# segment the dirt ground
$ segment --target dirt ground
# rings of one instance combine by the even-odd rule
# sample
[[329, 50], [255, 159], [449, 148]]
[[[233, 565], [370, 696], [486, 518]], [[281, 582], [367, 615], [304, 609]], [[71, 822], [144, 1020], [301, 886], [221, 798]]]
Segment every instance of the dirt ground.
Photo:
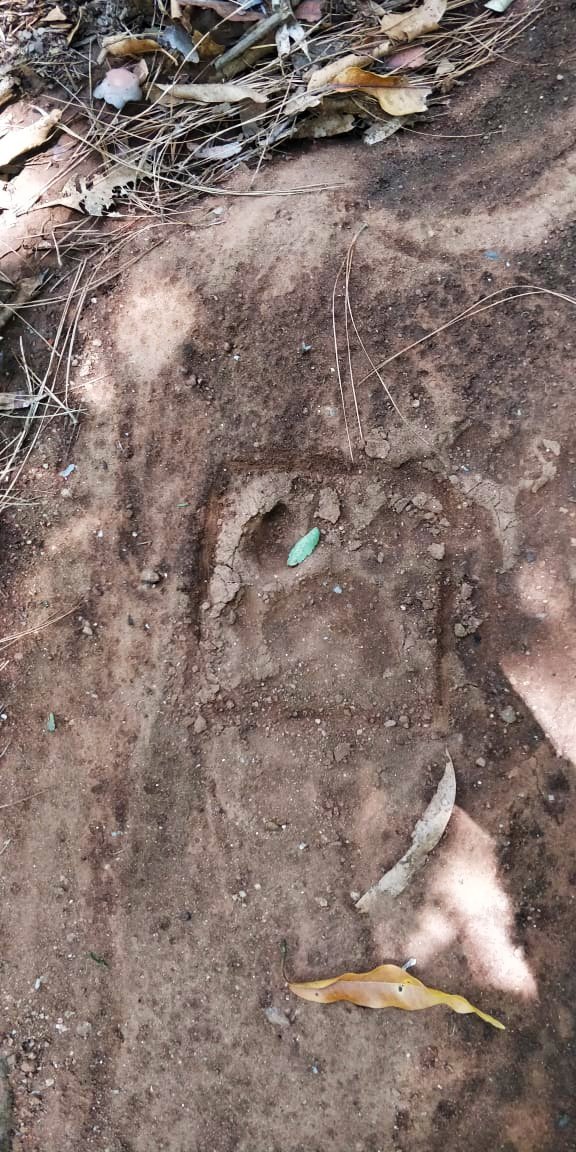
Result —
[[[557, 296], [531, 295], [461, 323], [392, 363], [384, 371], [402, 420], [358, 351], [354, 352], [360, 414], [371, 457], [362, 450], [349, 405], [355, 460], [350, 462], [334, 366], [330, 308], [335, 275], [361, 224], [350, 287], [358, 328], [372, 356], [381, 360], [504, 285], [527, 284], [573, 293], [576, 173], [572, 4], [553, 4], [509, 58], [473, 76], [442, 119], [373, 150], [351, 141], [302, 146], [265, 169], [267, 187], [278, 192], [321, 182], [338, 185], [325, 193], [212, 200], [190, 210], [189, 224], [165, 228], [157, 248], [144, 233], [134, 244], [143, 255], [113, 288], [96, 292], [85, 314], [72, 391], [86, 413], [73, 441], [53, 430], [27, 464], [22, 494], [39, 502], [7, 514], [1, 527], [3, 634], [75, 606], [67, 619], [8, 650], [3, 676], [2, 804], [38, 796], [3, 810], [0, 848], [2, 1044], [14, 1095], [13, 1152], [197, 1152], [560, 1152], [576, 1148], [574, 1017], [576, 530], [574, 305]], [[285, 937], [292, 977], [313, 978], [416, 957], [416, 975], [433, 986], [462, 993], [507, 1024], [505, 1033], [440, 1008], [415, 1014], [307, 1004], [288, 994], [281, 975], [280, 942]], [[403, 895], [362, 917], [353, 901], [401, 856], [442, 772], [447, 746], [456, 765], [457, 805], [443, 841]], [[291, 544], [316, 522], [322, 543], [302, 568], [285, 566]], [[14, 239], [3, 235], [4, 267], [15, 266]], [[66, 481], [57, 473], [71, 461], [77, 469]]]

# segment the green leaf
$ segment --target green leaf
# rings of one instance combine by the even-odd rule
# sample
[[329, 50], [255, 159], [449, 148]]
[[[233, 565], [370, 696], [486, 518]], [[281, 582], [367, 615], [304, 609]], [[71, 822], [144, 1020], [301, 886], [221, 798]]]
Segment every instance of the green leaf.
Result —
[[56, 730], [56, 720], [54, 712], [50, 712], [48, 717], [47, 724], [47, 731], [50, 733], [54, 733]]
[[93, 960], [96, 964], [109, 968], [108, 961], [102, 956], [92, 951], [88, 952], [88, 957]]
[[316, 548], [320, 540], [320, 532], [318, 528], [314, 527], [294, 545], [289, 554], [287, 562], [288, 566], [296, 566], [303, 562]]

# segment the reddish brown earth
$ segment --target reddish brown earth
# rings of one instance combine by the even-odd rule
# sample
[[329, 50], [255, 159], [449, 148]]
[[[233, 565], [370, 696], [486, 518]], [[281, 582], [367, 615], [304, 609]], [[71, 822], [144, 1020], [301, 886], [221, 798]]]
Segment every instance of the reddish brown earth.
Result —
[[[574, 598], [576, 545], [574, 305], [551, 295], [527, 296], [454, 327], [388, 366], [385, 377], [408, 429], [355, 348], [359, 409], [368, 443], [382, 429], [391, 448], [386, 460], [363, 453], [349, 408], [355, 452], [350, 463], [334, 368], [330, 304], [335, 275], [361, 224], [350, 288], [358, 327], [371, 355], [381, 360], [505, 284], [532, 284], [573, 293], [575, 169], [573, 56], [572, 6], [554, 3], [510, 59], [472, 77], [442, 120], [372, 151], [350, 140], [301, 148], [264, 170], [266, 187], [278, 191], [323, 182], [340, 186], [321, 194], [224, 199], [191, 209], [189, 225], [165, 229], [162, 244], [149, 252], [146, 232], [134, 244], [144, 254], [114, 288], [97, 291], [84, 316], [72, 396], [86, 411], [74, 440], [48, 435], [27, 466], [21, 493], [39, 502], [6, 514], [2, 528], [4, 634], [78, 605], [67, 619], [6, 651], [1, 804], [42, 793], [2, 811], [1, 895], [3, 1044], [15, 1100], [14, 1151], [173, 1152], [560, 1152], [576, 1148], [574, 1088], [575, 702]], [[416, 957], [421, 980], [462, 994], [506, 1022], [505, 1033], [441, 1009], [414, 1014], [306, 1004], [288, 994], [281, 975], [280, 942], [286, 938], [289, 973], [302, 980]], [[448, 746], [457, 772], [457, 806], [443, 841], [403, 896], [362, 917], [352, 901], [403, 853], [442, 772]], [[322, 543], [302, 568], [286, 568], [287, 551], [316, 522]], [[338, 497], [338, 522], [316, 519], [321, 489]], [[145, 567], [161, 575], [156, 586], [140, 582]], [[71, 460], [78, 470], [65, 482], [57, 472]], [[445, 544], [441, 561], [427, 550]]]

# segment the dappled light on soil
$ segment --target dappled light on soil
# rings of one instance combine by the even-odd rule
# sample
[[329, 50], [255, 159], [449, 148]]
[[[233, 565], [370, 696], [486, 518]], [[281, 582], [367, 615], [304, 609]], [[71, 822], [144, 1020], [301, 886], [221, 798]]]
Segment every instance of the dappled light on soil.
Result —
[[513, 938], [513, 922], [511, 904], [499, 878], [494, 846], [490, 837], [461, 809], [455, 807], [448, 835], [443, 845], [442, 856], [427, 894], [427, 899], [418, 927], [411, 936], [408, 950], [422, 965], [437, 952], [439, 946], [447, 949], [454, 940], [459, 940], [473, 975], [478, 983], [512, 993], [526, 999], [535, 998], [537, 991], [536, 981], [525, 959], [522, 948], [515, 945]]
[[567, 758], [576, 766], [576, 730], [575, 726], [576, 708], [576, 666], [572, 654], [574, 650], [574, 638], [566, 628], [559, 628], [553, 646], [544, 652], [540, 651], [535, 659], [534, 653], [527, 657], [514, 653], [507, 655], [501, 662], [502, 668], [514, 690], [528, 707], [558, 755]]

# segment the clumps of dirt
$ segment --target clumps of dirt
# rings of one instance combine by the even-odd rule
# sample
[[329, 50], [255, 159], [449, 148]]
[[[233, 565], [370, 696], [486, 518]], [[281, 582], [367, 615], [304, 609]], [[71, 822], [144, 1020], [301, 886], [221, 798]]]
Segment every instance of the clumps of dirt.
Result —
[[225, 606], [235, 598], [248, 574], [239, 551], [239, 546], [246, 532], [290, 495], [293, 479], [290, 475], [273, 473], [255, 478], [236, 493], [230, 496], [228, 506], [223, 509], [223, 521], [216, 545], [213, 574], [210, 581], [209, 592], [210, 613], [212, 617], [218, 617]]

